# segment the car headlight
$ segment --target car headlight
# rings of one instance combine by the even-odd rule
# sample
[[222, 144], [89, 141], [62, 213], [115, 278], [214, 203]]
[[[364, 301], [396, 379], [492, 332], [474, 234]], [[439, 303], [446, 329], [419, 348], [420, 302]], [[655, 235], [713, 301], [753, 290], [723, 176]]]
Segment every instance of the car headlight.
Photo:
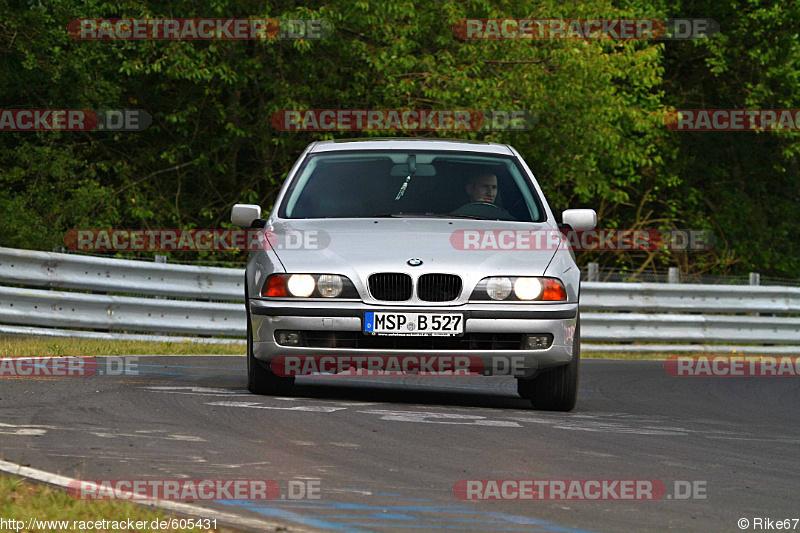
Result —
[[317, 288], [321, 296], [331, 298], [339, 296], [342, 292], [344, 285], [341, 276], [335, 275], [321, 275], [317, 282]]
[[469, 300], [522, 301], [567, 301], [568, 299], [564, 285], [559, 279], [543, 277], [489, 277], [482, 280], [478, 283]]
[[495, 300], [504, 300], [511, 294], [512, 288], [512, 284], [510, 278], [500, 277], [488, 278], [486, 285], [486, 292], [489, 297]]
[[532, 277], [519, 277], [514, 283], [514, 294], [521, 300], [534, 300], [540, 296], [542, 292], [542, 283], [538, 278]]
[[290, 294], [297, 297], [309, 297], [314, 291], [316, 283], [313, 277], [309, 275], [290, 275], [287, 285]]
[[359, 295], [354, 285], [347, 277], [334, 274], [273, 274], [268, 277], [261, 289], [261, 296], [269, 298], [327, 298], [358, 299]]

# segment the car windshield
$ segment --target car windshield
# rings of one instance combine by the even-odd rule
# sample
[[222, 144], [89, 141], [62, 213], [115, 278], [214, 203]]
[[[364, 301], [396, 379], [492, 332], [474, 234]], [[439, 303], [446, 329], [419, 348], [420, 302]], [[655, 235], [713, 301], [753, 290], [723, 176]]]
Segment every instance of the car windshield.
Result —
[[356, 218], [399, 217], [464, 218], [529, 222], [544, 222], [546, 216], [535, 189], [514, 157], [493, 154], [446, 151], [363, 151], [315, 153], [307, 158], [284, 197], [279, 213], [282, 218]]

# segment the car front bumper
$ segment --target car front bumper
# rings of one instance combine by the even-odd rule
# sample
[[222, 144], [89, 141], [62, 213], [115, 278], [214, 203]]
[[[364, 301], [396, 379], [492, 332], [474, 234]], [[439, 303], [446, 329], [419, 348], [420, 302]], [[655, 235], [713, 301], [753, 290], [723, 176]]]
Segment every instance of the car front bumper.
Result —
[[[276, 301], [252, 298], [248, 303], [253, 334], [253, 353], [255, 358], [264, 363], [270, 363], [278, 356], [431, 356], [448, 357], [467, 356], [481, 359], [485, 375], [491, 375], [496, 367], [498, 358], [514, 359], [515, 375], [531, 376], [541, 369], [567, 364], [573, 360], [573, 341], [578, 315], [578, 303], [556, 304], [468, 304], [460, 306], [397, 306], [371, 305], [354, 301], [327, 302], [311, 301]], [[347, 335], [351, 338], [363, 336], [364, 314], [369, 311], [386, 311], [428, 313], [459, 313], [464, 315], [464, 335], [481, 334], [512, 336], [518, 333], [521, 345], [516, 349], [487, 349], [464, 343], [459, 348], [353, 347], [286, 346], [276, 343], [275, 332], [279, 330]], [[552, 334], [550, 347], [538, 349], [524, 349], [521, 340], [525, 334], [536, 335]], [[400, 340], [395, 343], [401, 345], [404, 341]]]

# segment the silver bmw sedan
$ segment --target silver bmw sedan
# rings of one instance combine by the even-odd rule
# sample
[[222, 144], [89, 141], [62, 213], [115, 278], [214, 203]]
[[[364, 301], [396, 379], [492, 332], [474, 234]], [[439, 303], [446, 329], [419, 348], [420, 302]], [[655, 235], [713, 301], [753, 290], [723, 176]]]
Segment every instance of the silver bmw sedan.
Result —
[[232, 223], [259, 231], [260, 246], [250, 254], [246, 270], [247, 346], [248, 389], [255, 394], [289, 394], [296, 375], [376, 372], [429, 375], [514, 375], [519, 393], [538, 409], [569, 411], [577, 401], [580, 351], [580, 272], [563, 231], [594, 229], [597, 215], [590, 209], [565, 210], [558, 224], [534, 176], [518, 152], [508, 145], [453, 140], [373, 139], [315, 142], [308, 146], [289, 173], [268, 218], [262, 219], [260, 206], [239, 203], [232, 209]]

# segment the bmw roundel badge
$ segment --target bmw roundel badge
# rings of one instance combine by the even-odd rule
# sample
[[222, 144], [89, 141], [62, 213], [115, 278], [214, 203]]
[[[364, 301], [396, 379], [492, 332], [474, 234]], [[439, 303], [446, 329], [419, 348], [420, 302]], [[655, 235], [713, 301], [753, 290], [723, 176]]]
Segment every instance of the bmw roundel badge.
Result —
[[413, 267], [419, 266], [424, 262], [420, 259], [416, 258], [412, 258], [407, 261], [407, 264]]

